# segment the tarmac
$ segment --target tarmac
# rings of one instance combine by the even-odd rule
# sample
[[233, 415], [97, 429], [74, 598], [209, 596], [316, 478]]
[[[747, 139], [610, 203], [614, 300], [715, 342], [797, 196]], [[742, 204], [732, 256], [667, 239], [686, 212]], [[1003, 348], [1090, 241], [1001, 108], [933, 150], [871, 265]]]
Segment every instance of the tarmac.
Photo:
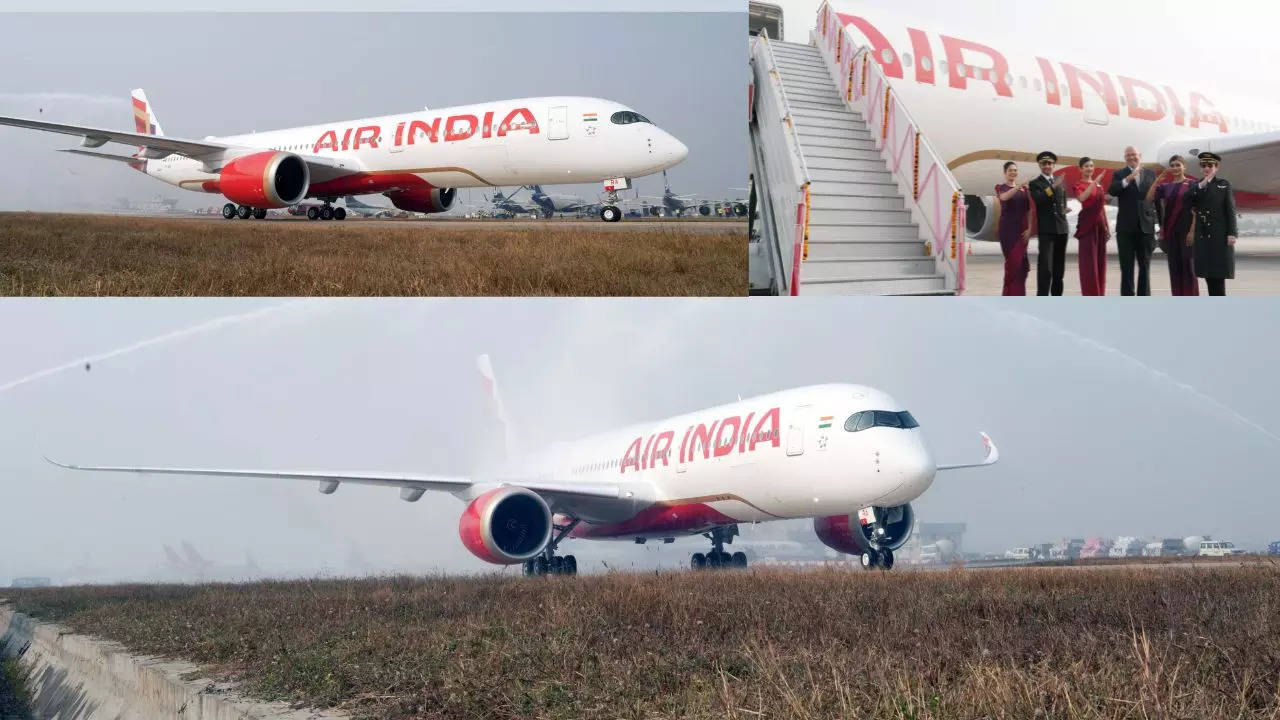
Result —
[[259, 220], [225, 220], [219, 216], [158, 215], [153, 217], [169, 219], [182, 219], [212, 223], [235, 223], [260, 224], [287, 223], [321, 230], [336, 225], [346, 228], [382, 228], [390, 226], [438, 229], [482, 231], [500, 229], [537, 229], [560, 228], [609, 232], [664, 231], [674, 229], [695, 233], [716, 234], [741, 234], [746, 240], [747, 220], [699, 219], [680, 219], [658, 220], [625, 218], [619, 222], [611, 223], [588, 219], [545, 219], [539, 220], [517, 219], [391, 219], [351, 218], [341, 221], [311, 221], [303, 217], [282, 217]]
[[[1246, 237], [1239, 239], [1236, 248], [1236, 279], [1227, 282], [1227, 295], [1232, 296], [1280, 296], [1280, 238]], [[997, 296], [1001, 294], [1003, 279], [1003, 256], [998, 242], [968, 241], [971, 253], [966, 259], [966, 296]], [[1171, 296], [1167, 257], [1157, 249], [1151, 264], [1151, 296]], [[1065, 283], [1065, 295], [1080, 296], [1078, 245], [1073, 237], [1068, 244]], [[1106, 277], [1106, 294], [1111, 297], [1120, 295], [1120, 274], [1117, 243], [1113, 238], [1108, 244], [1108, 267]], [[1028, 295], [1036, 295], [1037, 242], [1033, 237], [1029, 247], [1030, 271], [1027, 282]], [[1200, 286], [1201, 295], [1208, 294], [1202, 280]]]

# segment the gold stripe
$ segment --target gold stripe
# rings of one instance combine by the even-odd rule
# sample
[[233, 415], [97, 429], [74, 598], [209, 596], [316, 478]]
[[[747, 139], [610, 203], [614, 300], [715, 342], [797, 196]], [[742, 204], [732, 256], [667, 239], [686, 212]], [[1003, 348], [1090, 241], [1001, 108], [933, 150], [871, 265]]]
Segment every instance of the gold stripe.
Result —
[[485, 185], [492, 187], [496, 187], [495, 185], [470, 170], [460, 167], [430, 167], [428, 168], [420, 168], [389, 170], [366, 171], [364, 174], [369, 175], [384, 175], [405, 173], [414, 174], [419, 174], [439, 172], [458, 172], [471, 176]]
[[672, 507], [685, 504], [696, 503], [705, 503], [725, 501], [738, 501], [760, 512], [773, 518], [783, 519], [783, 516], [779, 516], [768, 512], [756, 505], [735, 494], [719, 494], [705, 496], [667, 500], [655, 503], [656, 506], [665, 507]]
[[[1037, 163], [1037, 153], [1032, 153], [1008, 150], [998, 150], [992, 149], [972, 152], [961, 156], [948, 163], [948, 169], [953, 171], [963, 166], [986, 160], [1003, 160], [1008, 161]], [[1093, 158], [1096, 168], [1117, 170], [1126, 166], [1126, 162], [1120, 161], [1102, 160]], [[1060, 156], [1058, 165], [1078, 165], [1080, 157]], [[1158, 164], [1144, 163], [1143, 167], [1163, 167]]]

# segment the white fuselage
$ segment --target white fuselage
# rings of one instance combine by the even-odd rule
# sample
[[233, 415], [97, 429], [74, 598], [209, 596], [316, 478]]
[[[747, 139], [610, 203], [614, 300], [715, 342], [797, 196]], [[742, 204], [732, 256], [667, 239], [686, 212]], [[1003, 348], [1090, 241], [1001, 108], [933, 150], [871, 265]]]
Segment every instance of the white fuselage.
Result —
[[[390, 189], [420, 186], [422, 182], [440, 188], [595, 182], [618, 176], [636, 177], [656, 173], [683, 160], [689, 151], [680, 141], [650, 122], [615, 122], [635, 113], [613, 101], [583, 97], [543, 97], [495, 102], [209, 139], [238, 147], [281, 151], [319, 158], [336, 165], [332, 173], [313, 172], [308, 198], [384, 192]], [[147, 161], [145, 173], [185, 189], [216, 192], [218, 176], [196, 160], [172, 154], [165, 159]]]
[[902, 411], [906, 409], [880, 390], [856, 385], [822, 385], [789, 390], [559, 444], [512, 463], [511, 474], [564, 484], [623, 484], [633, 502], [582, 500], [565, 509], [584, 521], [573, 535], [581, 537], [664, 537], [701, 532], [714, 525], [847, 514], [869, 506], [895, 506], [914, 500], [932, 484], [936, 468], [919, 429], [873, 427], [853, 433], [844, 429], [845, 420], [860, 410]]

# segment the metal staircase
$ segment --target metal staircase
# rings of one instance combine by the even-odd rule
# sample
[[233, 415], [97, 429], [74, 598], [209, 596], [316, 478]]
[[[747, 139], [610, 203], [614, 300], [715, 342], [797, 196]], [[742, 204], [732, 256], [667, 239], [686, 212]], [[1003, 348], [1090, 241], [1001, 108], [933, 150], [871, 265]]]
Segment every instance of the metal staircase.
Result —
[[[911, 295], [955, 294], [964, 282], [946, 256], [948, 249], [934, 226], [942, 222], [921, 205], [938, 199], [920, 197], [919, 138], [916, 142], [914, 170], [910, 152], [904, 169], [900, 152], [895, 160], [889, 123], [874, 115], [871, 127], [850, 99], [853, 88], [841, 88], [832, 76], [840, 77], [849, 62], [857, 63], [851, 47], [840, 48], [827, 57], [819, 47], [774, 41], [756, 38], [752, 54], [756, 105], [752, 130], [753, 157], [758, 165], [779, 165], [781, 141], [765, 142], [766, 132], [789, 134], [786, 145], [798, 158], [801, 214], [797, 240], [808, 253], [794, 252], [801, 268], [776, 285], [789, 285], [789, 294], [856, 294]], [[771, 215], [782, 222], [766, 228], [765, 239], [780, 243], [773, 257], [786, 259], [790, 225], [786, 204], [774, 203]], [[753, 167], [757, 183], [773, 181], [761, 201], [778, 194], [776, 171], [765, 174]], [[876, 112], [880, 105], [860, 87], [864, 107]], [[890, 105], [886, 109], [895, 129], [903, 121]], [[784, 116], [780, 127], [773, 127], [772, 114]], [[914, 136], [919, 134], [913, 124], [906, 126]], [[815, 40], [819, 45], [824, 38], [815, 30]]]

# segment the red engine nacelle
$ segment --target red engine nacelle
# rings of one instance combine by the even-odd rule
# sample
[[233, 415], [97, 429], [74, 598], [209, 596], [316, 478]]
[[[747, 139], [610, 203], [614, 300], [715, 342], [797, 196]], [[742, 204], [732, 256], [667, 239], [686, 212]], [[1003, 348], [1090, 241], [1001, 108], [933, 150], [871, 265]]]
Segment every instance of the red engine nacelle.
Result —
[[462, 514], [459, 523], [459, 533], [464, 546], [476, 556], [488, 562], [498, 564], [514, 564], [523, 562], [537, 556], [550, 540], [552, 528], [552, 513], [541, 496], [525, 488], [506, 486], [486, 492], [471, 502]]
[[391, 201], [396, 208], [407, 211], [423, 213], [439, 213], [447, 211], [452, 207], [455, 201], [457, 192], [455, 188], [423, 188], [416, 189], [391, 191], [385, 194]]
[[[858, 555], [871, 547], [869, 527], [860, 524], [856, 514], [814, 518], [814, 529], [821, 542], [828, 547], [844, 553]], [[885, 530], [884, 534], [879, 536], [877, 542], [878, 547], [896, 550], [906, 543], [914, 526], [914, 512], [908, 503], [897, 507], [876, 508], [877, 524]]]
[[282, 208], [294, 205], [304, 199], [309, 187], [309, 168], [299, 156], [283, 152], [267, 151], [239, 157], [224, 165], [219, 178], [219, 189], [230, 201], [255, 208]]

